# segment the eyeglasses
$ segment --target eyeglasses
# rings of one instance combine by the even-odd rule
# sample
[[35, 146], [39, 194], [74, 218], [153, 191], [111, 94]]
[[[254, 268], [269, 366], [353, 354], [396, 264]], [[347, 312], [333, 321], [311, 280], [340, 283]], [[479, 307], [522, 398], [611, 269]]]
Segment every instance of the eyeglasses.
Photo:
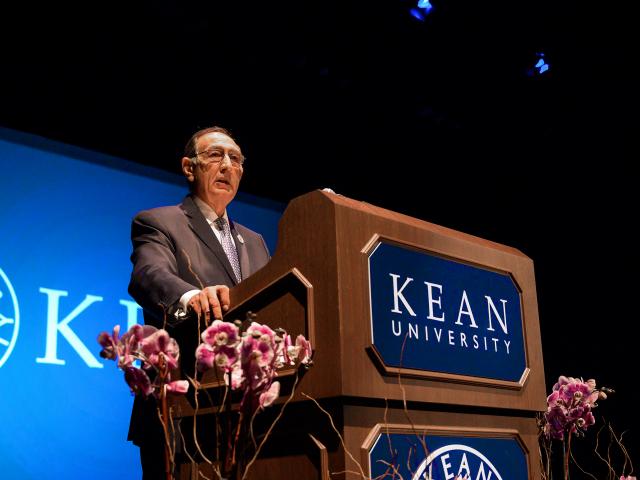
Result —
[[[217, 147], [213, 147], [201, 152], [197, 152], [195, 156], [189, 159], [194, 162], [200, 163], [203, 168], [207, 168], [212, 165], [220, 164], [224, 160], [225, 156], [228, 156], [233, 168], [240, 168], [244, 165], [245, 157], [240, 152], [232, 150], [228, 151]], [[206, 161], [198, 160], [198, 156], [202, 156]]]

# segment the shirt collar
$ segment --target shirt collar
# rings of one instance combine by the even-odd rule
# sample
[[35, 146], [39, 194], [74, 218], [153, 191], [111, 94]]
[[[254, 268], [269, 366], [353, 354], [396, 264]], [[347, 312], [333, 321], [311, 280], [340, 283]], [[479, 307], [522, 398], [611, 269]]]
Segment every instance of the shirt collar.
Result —
[[[217, 220], [218, 216], [212, 208], [205, 202], [198, 197], [194, 195], [193, 197], [196, 204], [203, 215], [207, 221], [210, 226]], [[222, 216], [222, 217], [229, 221], [227, 213], [226, 208]]]

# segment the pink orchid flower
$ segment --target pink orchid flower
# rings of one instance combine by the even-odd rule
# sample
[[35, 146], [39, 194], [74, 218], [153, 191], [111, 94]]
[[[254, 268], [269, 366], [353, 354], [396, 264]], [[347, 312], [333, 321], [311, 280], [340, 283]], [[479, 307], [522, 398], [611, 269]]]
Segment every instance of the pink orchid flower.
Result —
[[265, 325], [262, 325], [256, 322], [252, 322], [252, 323], [247, 330], [246, 334], [257, 339], [263, 342], [273, 345], [275, 342], [276, 333], [272, 329]]
[[232, 323], [215, 320], [201, 335], [202, 341], [212, 346], [235, 346], [239, 340], [239, 330], [237, 326]]
[[289, 334], [284, 334], [281, 341], [278, 353], [278, 358], [277, 360], [278, 364], [278, 368], [285, 365], [294, 365], [295, 362], [294, 359], [297, 355], [297, 352], [295, 352], [295, 348], [292, 343], [291, 338]]
[[591, 410], [596, 406], [596, 401], [600, 398], [604, 398], [596, 388], [596, 382], [593, 378], [586, 381], [571, 377], [560, 376], [547, 399], [548, 409], [545, 415], [544, 433], [548, 438], [563, 439], [566, 433], [584, 432], [587, 428], [595, 423], [595, 419]]
[[301, 364], [307, 364], [311, 361], [312, 353], [311, 343], [301, 334], [296, 337], [296, 346], [300, 349], [298, 354], [297, 359]]
[[167, 391], [175, 393], [185, 394], [188, 391], [189, 383], [187, 380], [180, 380], [176, 381], [173, 381], [167, 384]]
[[197, 361], [197, 367], [200, 372], [205, 371], [212, 368], [215, 362], [215, 353], [213, 348], [209, 344], [205, 343], [201, 343], [197, 348], [195, 354]]
[[154, 366], [158, 366], [160, 359], [160, 354], [162, 353], [170, 369], [176, 368], [179, 357], [179, 348], [177, 342], [164, 330], [162, 329], [157, 331], [145, 338], [140, 343], [140, 348], [142, 352], [146, 357], [148, 363]]
[[234, 324], [217, 320], [201, 335], [202, 343], [197, 347], [196, 354], [198, 371], [205, 371], [214, 367], [224, 372], [224, 382], [234, 390], [243, 390], [240, 408], [250, 414], [257, 409], [269, 406], [277, 399], [280, 393], [280, 383], [273, 381], [277, 374], [277, 370], [283, 366], [300, 364], [311, 365], [312, 350], [310, 342], [302, 335], [297, 336], [294, 345], [291, 337], [282, 328], [275, 331], [266, 326], [253, 321], [240, 338], [239, 330]]
[[280, 393], [280, 383], [276, 381], [277, 382], [273, 382], [269, 388], [260, 394], [259, 399], [259, 407], [264, 408], [270, 406], [278, 397]]
[[120, 325], [116, 325], [113, 330], [113, 334], [111, 336], [106, 332], [101, 332], [97, 339], [98, 342], [103, 348], [100, 354], [101, 357], [106, 359], [115, 360], [118, 352], [117, 348], [119, 341], [119, 337]]

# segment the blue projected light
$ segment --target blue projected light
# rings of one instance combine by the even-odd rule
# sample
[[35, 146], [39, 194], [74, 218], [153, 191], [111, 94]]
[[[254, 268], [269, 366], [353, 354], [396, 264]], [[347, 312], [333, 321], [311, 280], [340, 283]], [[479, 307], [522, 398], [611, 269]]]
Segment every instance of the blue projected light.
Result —
[[[113, 362], [99, 358], [98, 333], [119, 323], [123, 329], [142, 320], [141, 310], [126, 293], [131, 270], [130, 222], [136, 212], [147, 208], [180, 203], [187, 190], [184, 181], [178, 176], [0, 128], [0, 167], [7, 173], [20, 164], [20, 175], [2, 175], [1, 187], [0, 285], [0, 479], [7, 480], [51, 479], [138, 480], [141, 476], [137, 449], [126, 441], [132, 399], [122, 373]], [[239, 195], [229, 210], [231, 217], [263, 234], [270, 249], [274, 250], [282, 205], [245, 195]]]

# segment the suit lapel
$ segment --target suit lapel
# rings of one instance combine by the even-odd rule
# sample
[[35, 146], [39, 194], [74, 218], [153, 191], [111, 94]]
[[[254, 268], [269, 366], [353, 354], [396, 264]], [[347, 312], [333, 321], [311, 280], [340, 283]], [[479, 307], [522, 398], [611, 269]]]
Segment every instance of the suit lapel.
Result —
[[203, 242], [214, 254], [224, 267], [234, 285], [237, 284], [234, 272], [229, 260], [220, 243], [217, 239], [210, 226], [191, 197], [187, 195], [182, 204], [182, 208], [189, 220], [188, 222], [190, 227]]

